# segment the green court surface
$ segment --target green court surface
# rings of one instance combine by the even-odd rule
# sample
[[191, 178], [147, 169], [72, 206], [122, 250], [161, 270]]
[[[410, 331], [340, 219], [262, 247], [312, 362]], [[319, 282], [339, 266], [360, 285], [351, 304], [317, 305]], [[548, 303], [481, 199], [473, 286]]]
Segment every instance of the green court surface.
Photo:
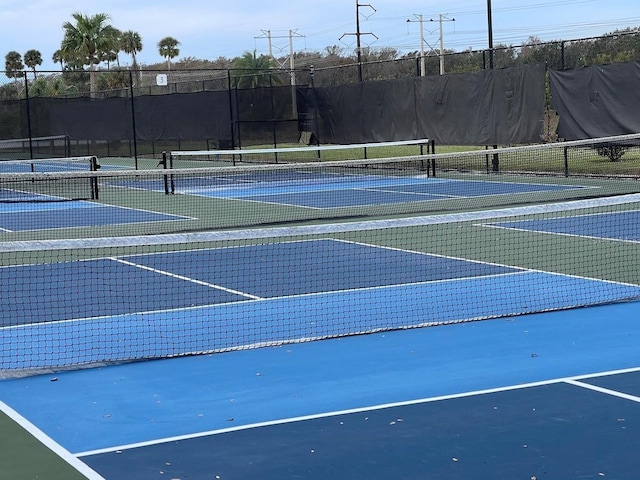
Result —
[[[47, 445], [24, 428], [13, 418], [8, 417], [4, 412], [0, 410], [0, 467], [3, 479], [20, 480], [34, 479], [53, 480], [86, 480], [87, 478], [63, 458], [64, 454], [59, 446], [54, 446], [50, 439], [44, 439]], [[71, 457], [67, 453], [67, 459]]]

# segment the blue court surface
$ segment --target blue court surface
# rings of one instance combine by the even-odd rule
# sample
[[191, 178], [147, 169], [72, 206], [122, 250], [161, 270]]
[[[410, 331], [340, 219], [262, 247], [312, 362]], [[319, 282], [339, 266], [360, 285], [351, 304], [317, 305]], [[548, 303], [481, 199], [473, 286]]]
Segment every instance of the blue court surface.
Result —
[[87, 227], [134, 223], [183, 220], [187, 217], [130, 208], [112, 206], [86, 201], [63, 201], [65, 202], [7, 203], [0, 203], [0, 232], [8, 232], [58, 228]]
[[145, 480], [150, 479], [389, 479], [558, 479], [609, 478], [634, 480], [640, 467], [636, 447], [640, 441], [640, 375], [638, 351], [640, 303], [636, 302], [479, 322], [361, 336], [213, 355], [163, 360], [0, 381], [0, 400], [32, 422], [32, 429], [49, 438], [49, 443], [60, 445], [92, 469], [91, 479]]
[[274, 172], [268, 179], [261, 178], [258, 174], [228, 177], [199, 177], [184, 179], [177, 177], [175, 181], [177, 192], [186, 194], [314, 208], [334, 208], [403, 203], [497, 195], [531, 194], [537, 192], [550, 192], [586, 188], [581, 186], [549, 184], [438, 179], [425, 176], [399, 177], [367, 175], [344, 175], [314, 174], [282, 179], [277, 177], [278, 172]]

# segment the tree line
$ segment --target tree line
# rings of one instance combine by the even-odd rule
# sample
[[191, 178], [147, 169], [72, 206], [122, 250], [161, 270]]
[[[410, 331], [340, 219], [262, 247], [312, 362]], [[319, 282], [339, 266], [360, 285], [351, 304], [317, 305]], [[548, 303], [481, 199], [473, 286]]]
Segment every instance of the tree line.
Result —
[[[73, 20], [63, 23], [63, 37], [60, 47], [52, 54], [52, 61], [60, 64], [62, 72], [84, 72], [85, 67], [88, 67], [89, 92], [97, 91], [96, 71], [99, 64], [106, 63], [108, 71], [114, 62], [119, 67], [119, 53], [123, 52], [132, 56], [132, 70], [139, 71], [136, 56], [143, 48], [142, 39], [139, 33], [131, 30], [122, 31], [109, 24], [109, 14], [103, 13], [90, 16], [75, 12], [72, 16]], [[34, 94], [48, 93], [54, 95], [62, 93], [70, 87], [78, 87], [71, 82], [71, 86], [59, 78], [45, 79], [38, 82], [36, 67], [42, 64], [42, 54], [37, 50], [33, 49], [26, 52], [23, 57], [19, 52], [11, 51], [5, 55], [5, 76], [15, 79], [13, 95], [20, 96], [19, 79], [24, 76], [25, 65], [33, 71]], [[179, 41], [169, 36], [160, 40], [157, 45], [159, 54], [166, 59], [167, 68], [170, 68], [171, 60], [179, 55]], [[5, 92], [5, 96], [11, 96], [11, 92]]]
[[[529, 63], [544, 63], [555, 70], [589, 65], [615, 63], [640, 60], [640, 27], [618, 30], [599, 37], [544, 42], [532, 35], [520, 46], [497, 44], [492, 51], [480, 50], [430, 52], [422, 59], [418, 51], [402, 53], [394, 48], [362, 48], [359, 56], [336, 45], [327, 47], [321, 52], [296, 52], [293, 59], [277, 58], [246, 52], [235, 58], [220, 57], [214, 60], [185, 57], [173, 62], [180, 54], [179, 41], [172, 37], [164, 37], [157, 45], [159, 55], [165, 59], [165, 64], [139, 66], [136, 57], [143, 47], [142, 37], [135, 31], [121, 31], [109, 24], [110, 16], [103, 13], [89, 16], [74, 12], [72, 20], [63, 24], [64, 35], [60, 47], [53, 55], [53, 60], [60, 64], [62, 75], [37, 75], [36, 67], [42, 64], [40, 51], [30, 50], [23, 55], [12, 50], [5, 57], [5, 74], [15, 82], [0, 87], [0, 98], [20, 98], [26, 95], [19, 79], [25, 76], [25, 66], [31, 70], [33, 78], [28, 81], [29, 94], [33, 96], [52, 96], [87, 93], [93, 96], [99, 91], [112, 91], [129, 88], [132, 80], [136, 87], [144, 87], [143, 72], [164, 69], [184, 72], [177, 81], [188, 82], [197, 75], [187, 72], [198, 70], [220, 71], [219, 77], [226, 81], [228, 75], [236, 87], [249, 88], [289, 83], [288, 65], [292, 59], [297, 70], [315, 70], [314, 79], [317, 85], [328, 85], [416, 76], [424, 69], [427, 75], [470, 72], [488, 68], [489, 62], [497, 68], [513, 67]], [[130, 69], [120, 68], [119, 52], [131, 55], [132, 65]], [[312, 79], [307, 76], [301, 82], [308, 83]], [[192, 82], [198, 89], [198, 82]]]

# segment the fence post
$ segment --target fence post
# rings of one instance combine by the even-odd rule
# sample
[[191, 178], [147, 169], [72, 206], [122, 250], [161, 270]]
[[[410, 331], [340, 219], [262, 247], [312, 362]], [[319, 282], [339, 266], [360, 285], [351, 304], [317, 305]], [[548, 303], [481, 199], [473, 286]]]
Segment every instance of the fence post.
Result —
[[133, 150], [134, 148], [134, 159], [135, 169], [138, 170], [138, 164], [137, 141], [136, 127], [135, 106], [134, 99], [133, 76], [131, 70], [129, 70], [130, 92], [130, 101], [132, 120]]
[[30, 108], [30, 102], [28, 86], [28, 80], [27, 73], [25, 70], [23, 73], [25, 96], [26, 107], [27, 119], [27, 130], [29, 141], [29, 153], [30, 159], [34, 159], [33, 153], [32, 128]]
[[[231, 144], [231, 149], [235, 148], [235, 144], [234, 121], [234, 115], [233, 104], [234, 106], [232, 91], [232, 83], [231, 70], [227, 68], [227, 82], [228, 92], [229, 114], [229, 121]], [[235, 163], [235, 156], [234, 158], [234, 165]]]

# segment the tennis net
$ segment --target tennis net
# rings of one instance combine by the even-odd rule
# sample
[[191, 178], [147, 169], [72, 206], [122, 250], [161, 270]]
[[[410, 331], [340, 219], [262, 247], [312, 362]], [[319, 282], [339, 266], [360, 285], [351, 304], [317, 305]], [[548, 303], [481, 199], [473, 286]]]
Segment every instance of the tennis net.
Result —
[[[76, 157], [24, 160], [0, 160], [0, 202], [43, 202], [86, 199], [98, 199], [98, 183], [96, 178], [86, 177], [75, 175], [98, 170], [99, 164], [96, 157], [88, 156], [84, 157]], [[55, 175], [64, 172], [72, 172], [65, 177]]]
[[[207, 228], [228, 228], [296, 221], [308, 221], [448, 212], [595, 197], [637, 192], [640, 167], [640, 134], [548, 144], [459, 151], [455, 149], [437, 154], [428, 149], [421, 154], [407, 152], [407, 148], [424, 148], [423, 144], [394, 146], [385, 144], [383, 158], [370, 153], [365, 157], [337, 160], [324, 157], [317, 159], [312, 148], [268, 149], [264, 154], [258, 149], [241, 152], [243, 162], [233, 166], [205, 167], [220, 151], [171, 152], [166, 167], [194, 164], [201, 168], [169, 168], [164, 182], [148, 180], [148, 186], [172, 194], [195, 196], [213, 206]], [[331, 154], [340, 158], [365, 148], [361, 146], [343, 150], [344, 146], [332, 146]], [[607, 152], [619, 152], [614, 162]]]
[[181, 168], [251, 164], [278, 163], [295, 163], [321, 161], [338, 161], [397, 157], [433, 153], [436, 144], [430, 139], [418, 139], [397, 141], [339, 145], [288, 146], [273, 148], [234, 149], [173, 151], [165, 162], [169, 168]]
[[640, 299], [640, 193], [617, 196], [468, 212], [390, 219], [160, 235], [0, 242], [0, 278], [3, 298], [0, 325], [0, 375], [5, 377], [137, 360], [223, 352], [377, 332], [486, 320]]

